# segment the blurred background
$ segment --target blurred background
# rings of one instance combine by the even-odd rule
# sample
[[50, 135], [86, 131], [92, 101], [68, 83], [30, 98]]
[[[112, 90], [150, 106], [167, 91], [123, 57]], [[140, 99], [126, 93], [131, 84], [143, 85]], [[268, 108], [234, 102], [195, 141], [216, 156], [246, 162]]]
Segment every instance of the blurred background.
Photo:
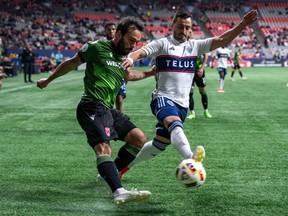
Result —
[[[138, 47], [142, 46], [151, 40], [167, 36], [171, 33], [169, 26], [173, 13], [177, 10], [184, 9], [190, 11], [193, 15], [193, 26], [194, 38], [199, 39], [219, 35], [241, 21], [244, 14], [253, 8], [259, 11], [259, 19], [253, 26], [249, 27], [230, 44], [230, 48], [233, 54], [236, 46], [240, 47], [242, 54], [240, 63], [241, 67], [262, 66], [287, 66], [288, 42], [287, 30], [288, 16], [288, 1], [261, 0], [263, 1], [227, 0], [216, 1], [202, 0], [189, 1], [185, 0], [160, 0], [156, 1], [140, 0], [119, 0], [115, 1], [95, 0], [46, 0], [0, 0], [0, 50], [1, 64], [11, 64], [12, 69], [5, 71], [10, 78], [22, 72], [23, 66], [20, 55], [28, 42], [35, 54], [33, 73], [37, 73], [53, 71], [56, 65], [55, 60], [55, 54], [62, 53], [63, 59], [73, 56], [85, 42], [105, 38], [104, 25], [109, 22], [118, 23], [124, 16], [137, 16], [145, 23], [145, 31], [144, 36]], [[145, 59], [137, 62], [135, 66], [148, 66], [152, 59]], [[210, 64], [211, 56], [207, 62]]]

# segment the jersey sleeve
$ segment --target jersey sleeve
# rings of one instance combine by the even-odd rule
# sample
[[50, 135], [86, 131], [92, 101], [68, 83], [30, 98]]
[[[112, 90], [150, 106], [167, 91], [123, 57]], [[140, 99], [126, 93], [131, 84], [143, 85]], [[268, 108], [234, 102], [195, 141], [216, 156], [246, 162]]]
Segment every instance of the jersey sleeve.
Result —
[[211, 52], [210, 47], [211, 49], [212, 39], [213, 38], [206, 38], [208, 39], [200, 40], [194, 40], [197, 41], [198, 49], [198, 55], [200, 55]]
[[145, 51], [147, 55], [147, 57], [152, 56], [150, 57], [155, 57], [159, 55], [163, 47], [163, 41], [160, 39], [156, 40], [155, 40], [149, 43], [143, 47], [141, 49]]
[[96, 58], [94, 57], [98, 55], [98, 51], [97, 46], [98, 41], [94, 41], [96, 42], [89, 42], [83, 45], [81, 49], [78, 52], [78, 54], [83, 62], [89, 62], [94, 61], [92, 60]]

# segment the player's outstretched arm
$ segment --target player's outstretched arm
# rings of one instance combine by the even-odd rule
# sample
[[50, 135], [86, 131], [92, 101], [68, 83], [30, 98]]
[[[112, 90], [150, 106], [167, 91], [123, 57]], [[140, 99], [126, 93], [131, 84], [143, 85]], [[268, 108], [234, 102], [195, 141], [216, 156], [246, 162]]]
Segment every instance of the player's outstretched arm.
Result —
[[156, 74], [156, 66], [154, 66], [149, 70], [145, 72], [141, 71], [140, 71], [129, 69], [127, 69], [125, 77], [126, 82], [127, 81], [135, 81], [147, 78], [153, 76], [157, 75]]
[[41, 89], [45, 88], [50, 82], [59, 77], [64, 75], [73, 70], [83, 63], [79, 55], [77, 54], [76, 53], [73, 57], [66, 60], [59, 65], [51, 75], [47, 78], [43, 78], [37, 81], [37, 87]]
[[241, 22], [233, 28], [223, 33], [222, 35], [214, 37], [212, 41], [211, 47], [210, 49], [211, 51], [219, 47], [224, 47], [226, 46], [233, 40], [248, 26], [249, 26], [254, 23], [257, 19], [258, 14], [257, 10], [252, 10], [246, 14], [243, 18]]

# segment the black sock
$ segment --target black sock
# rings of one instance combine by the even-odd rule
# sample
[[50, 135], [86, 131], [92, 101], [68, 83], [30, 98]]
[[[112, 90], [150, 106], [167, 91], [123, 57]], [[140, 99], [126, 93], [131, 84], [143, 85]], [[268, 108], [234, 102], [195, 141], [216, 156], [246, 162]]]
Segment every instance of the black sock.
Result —
[[243, 76], [242, 72], [240, 70], [239, 72], [241, 79]]
[[194, 110], [194, 105], [193, 92], [190, 92], [189, 95], [189, 110], [192, 110], [190, 111]]
[[204, 110], [208, 109], [208, 97], [206, 93], [206, 92], [202, 93], [201, 92], [202, 103]]
[[107, 155], [101, 155], [97, 157], [97, 167], [98, 171], [102, 178], [104, 178], [107, 183], [111, 189], [112, 193], [117, 189], [120, 188], [122, 188], [121, 181], [119, 177], [119, 174], [113, 161], [111, 157]]
[[232, 79], [234, 75], [234, 71], [232, 71], [231, 73], [231, 77]]
[[140, 149], [137, 148], [126, 143], [126, 144], [121, 147], [118, 152], [118, 154], [114, 162], [116, 166], [118, 171], [120, 172], [121, 171], [126, 167], [133, 161], [140, 150]]

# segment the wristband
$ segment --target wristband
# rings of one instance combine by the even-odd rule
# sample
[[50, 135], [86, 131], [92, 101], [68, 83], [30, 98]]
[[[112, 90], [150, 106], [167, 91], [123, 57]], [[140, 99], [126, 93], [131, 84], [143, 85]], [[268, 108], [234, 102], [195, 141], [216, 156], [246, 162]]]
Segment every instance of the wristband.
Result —
[[134, 62], [134, 61], [131, 57], [127, 57], [127, 58], [130, 62], [131, 67], [132, 66]]

